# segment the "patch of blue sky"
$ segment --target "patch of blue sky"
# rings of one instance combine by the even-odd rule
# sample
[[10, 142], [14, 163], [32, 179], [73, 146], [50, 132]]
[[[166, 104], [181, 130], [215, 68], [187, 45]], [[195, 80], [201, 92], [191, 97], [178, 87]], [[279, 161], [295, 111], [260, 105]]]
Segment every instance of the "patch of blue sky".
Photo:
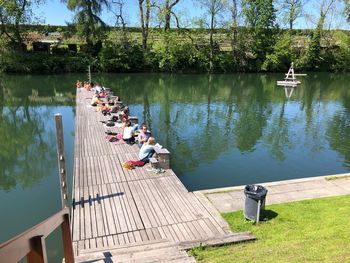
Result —
[[[34, 10], [34, 12], [40, 19], [40, 24], [59, 25], [66, 25], [67, 22], [72, 22], [74, 17], [74, 12], [67, 9], [66, 5], [59, 0], [46, 0], [46, 2]], [[195, 27], [193, 21], [200, 18], [206, 18], [205, 11], [196, 0], [181, 0], [174, 10], [178, 16], [181, 27]], [[303, 16], [299, 17], [295, 22], [295, 28], [305, 29], [306, 28], [315, 28], [319, 17], [320, 9], [320, 1], [310, 0], [305, 5], [303, 9]], [[338, 1], [338, 4], [328, 12], [325, 28], [334, 28], [349, 29], [349, 24], [342, 13], [343, 7], [343, 1]], [[135, 0], [131, 1], [124, 1], [125, 3], [124, 13], [127, 26], [140, 26], [139, 15], [138, 1]], [[115, 25], [116, 20], [114, 14], [105, 9], [101, 15], [102, 19], [109, 25]], [[283, 9], [277, 6], [277, 21], [280, 27], [285, 28], [287, 27], [287, 23], [283, 22]], [[151, 21], [151, 26], [156, 26], [158, 23], [156, 15], [153, 13]], [[229, 11], [224, 15], [227, 21], [230, 17]]]

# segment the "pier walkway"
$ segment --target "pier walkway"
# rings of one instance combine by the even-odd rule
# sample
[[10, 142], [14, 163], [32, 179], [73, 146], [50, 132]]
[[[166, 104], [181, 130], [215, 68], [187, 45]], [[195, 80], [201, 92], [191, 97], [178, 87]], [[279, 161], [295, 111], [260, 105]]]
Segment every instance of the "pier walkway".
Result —
[[[122, 163], [128, 160], [137, 160], [138, 150], [137, 145], [113, 144], [105, 139], [106, 128], [100, 121], [109, 119], [89, 106], [93, 93], [78, 89], [77, 94], [73, 187], [72, 230], [73, 247], [77, 262], [135, 262], [177, 262], [195, 262], [182, 250], [201, 244], [210, 244], [229, 243], [255, 239], [250, 233], [231, 233], [226, 223], [215, 208], [211, 206], [207, 199], [199, 197], [187, 190], [171, 169], [167, 169], [164, 173], [156, 174], [150, 170], [149, 164], [132, 170], [122, 169]], [[119, 128], [111, 128], [115, 131]]]

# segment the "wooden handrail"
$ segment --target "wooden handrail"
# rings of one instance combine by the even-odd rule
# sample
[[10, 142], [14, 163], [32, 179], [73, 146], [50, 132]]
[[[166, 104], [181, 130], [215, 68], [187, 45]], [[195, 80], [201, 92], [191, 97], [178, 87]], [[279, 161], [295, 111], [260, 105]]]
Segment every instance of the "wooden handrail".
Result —
[[50, 217], [33, 227], [24, 232], [1, 244], [0, 245], [0, 256], [1, 262], [17, 262], [26, 256], [28, 263], [34, 262], [36, 263], [47, 262], [45, 239], [48, 235], [54, 231], [57, 227], [61, 226], [62, 237], [65, 261], [67, 263], [74, 263], [73, 249], [69, 221], [69, 208], [66, 207], [54, 215]]

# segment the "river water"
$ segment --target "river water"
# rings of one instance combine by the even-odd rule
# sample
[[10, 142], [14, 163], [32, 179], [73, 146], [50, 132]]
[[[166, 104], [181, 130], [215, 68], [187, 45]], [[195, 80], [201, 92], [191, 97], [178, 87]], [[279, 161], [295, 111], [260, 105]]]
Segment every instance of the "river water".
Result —
[[[348, 172], [350, 167], [350, 74], [335, 74], [317, 73], [301, 78], [301, 85], [290, 91], [276, 85], [276, 81], [284, 78], [282, 74], [172, 75], [146, 74], [94, 74], [92, 80], [112, 89], [130, 107], [132, 115], [138, 116], [140, 123], [145, 122], [158, 142], [171, 152], [171, 166], [189, 191], [324, 175]], [[0, 219], [0, 243], [41, 221], [60, 209], [60, 199], [55, 139], [54, 113], [63, 114], [64, 138], [68, 173], [71, 182], [73, 162], [75, 103], [75, 91], [74, 84], [76, 79], [85, 80], [86, 74], [44, 75], [42, 76], [4, 75], [0, 77], [0, 206], [2, 211]], [[61, 248], [54, 244], [60, 236], [56, 232], [48, 241], [50, 258], [54, 262], [61, 254]]]

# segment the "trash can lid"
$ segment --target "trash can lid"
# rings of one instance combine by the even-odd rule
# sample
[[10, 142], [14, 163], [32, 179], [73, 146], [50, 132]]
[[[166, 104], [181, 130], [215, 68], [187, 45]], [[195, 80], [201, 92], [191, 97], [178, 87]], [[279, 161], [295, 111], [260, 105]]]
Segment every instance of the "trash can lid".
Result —
[[259, 185], [250, 184], [245, 186], [244, 193], [247, 195], [252, 195], [258, 197], [262, 197], [266, 195], [267, 193], [267, 189], [264, 187], [260, 185]]

